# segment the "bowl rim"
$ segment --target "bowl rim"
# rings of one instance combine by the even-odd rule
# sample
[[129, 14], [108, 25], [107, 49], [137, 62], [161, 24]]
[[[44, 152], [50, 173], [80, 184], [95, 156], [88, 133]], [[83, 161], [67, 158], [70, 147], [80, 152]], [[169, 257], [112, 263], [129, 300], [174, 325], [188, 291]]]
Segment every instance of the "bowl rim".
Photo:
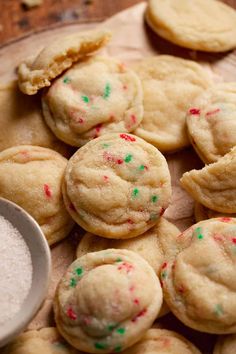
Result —
[[0, 326], [0, 348], [4, 346], [11, 341], [24, 330], [40, 308], [46, 296], [48, 289], [51, 276], [51, 268], [52, 266], [50, 249], [46, 239], [39, 225], [33, 217], [20, 206], [4, 198], [0, 197], [0, 215], [9, 221], [21, 234], [30, 252], [33, 270], [32, 271], [32, 281], [30, 289], [19, 311], [10, 319]]

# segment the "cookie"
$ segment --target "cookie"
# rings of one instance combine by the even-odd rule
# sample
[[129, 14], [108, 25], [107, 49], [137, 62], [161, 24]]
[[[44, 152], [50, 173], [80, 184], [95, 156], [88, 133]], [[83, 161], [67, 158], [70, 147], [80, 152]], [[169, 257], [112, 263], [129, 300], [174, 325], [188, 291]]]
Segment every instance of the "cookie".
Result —
[[154, 147], [143, 140], [133, 135], [122, 133], [104, 135], [91, 141], [76, 152], [69, 161], [65, 174], [63, 189], [64, 200], [68, 211], [76, 222], [87, 231], [103, 237], [121, 239], [134, 237], [143, 233], [155, 225], [168, 206], [171, 194], [170, 176], [167, 163], [162, 154]]
[[20, 92], [16, 81], [12, 81], [8, 83], [0, 85], [0, 104], [1, 108], [0, 115], [0, 129], [1, 133], [0, 138], [0, 151], [4, 150], [10, 147], [20, 145], [37, 145], [55, 150], [65, 156], [69, 156], [71, 148], [66, 145], [55, 137], [55, 136], [50, 130], [45, 123], [41, 113], [40, 101], [38, 97], [28, 97]]
[[200, 170], [192, 170], [183, 174], [182, 178], [180, 180], [181, 184], [194, 199], [208, 208], [223, 213], [236, 213], [236, 146], [229, 153], [222, 157], [216, 162], [206, 166]]
[[163, 263], [161, 276], [165, 300], [176, 317], [186, 325], [196, 330], [209, 333], [222, 334], [234, 333], [236, 330], [236, 301], [235, 292], [236, 282], [235, 278], [236, 266], [236, 219], [232, 218], [217, 218], [200, 222], [194, 225], [182, 233], [177, 239], [176, 249], [178, 250], [175, 257], [170, 257]]
[[147, 22], [153, 30], [161, 37], [177, 45], [191, 49], [209, 52], [222, 52], [230, 50], [236, 47], [236, 29], [235, 25], [236, 19], [236, 11], [220, 1], [210, 0], [195, 0], [193, 3], [188, 0], [180, 0], [176, 1], [168, 0], [149, 0], [146, 15]]
[[77, 349], [90, 353], [103, 353], [120, 352], [136, 343], [151, 326], [157, 316], [162, 303], [162, 292], [159, 280], [151, 266], [140, 256], [132, 251], [112, 249], [98, 252], [89, 253], [73, 262], [59, 284], [54, 301], [55, 320], [59, 331], [66, 340]]
[[14, 202], [26, 210], [39, 224], [50, 246], [51, 245], [67, 236], [74, 224], [64, 205], [61, 190], [63, 175], [67, 164], [67, 160], [55, 151], [40, 147], [23, 145], [6, 149], [0, 153], [0, 196]]
[[201, 204], [196, 202], [195, 205], [194, 211], [195, 219], [197, 222], [208, 219], [213, 218], [221, 217], [225, 217], [227, 220], [228, 216], [229, 218], [236, 217], [236, 214], [232, 214], [220, 213], [216, 211], [210, 209], [206, 207]]
[[37, 91], [44, 87], [50, 86], [52, 80], [58, 76], [64, 71], [70, 67], [81, 58], [96, 51], [107, 44], [111, 37], [111, 33], [106, 30], [96, 30], [88, 32], [80, 32], [68, 35], [61, 38], [57, 38], [52, 42], [43, 48], [36, 57], [29, 58], [20, 64], [18, 68], [18, 82], [20, 90], [24, 93], [29, 95], [33, 95], [37, 93]]
[[223, 84], [219, 84], [207, 90], [197, 98], [193, 105], [189, 110], [187, 116], [187, 123], [190, 139], [193, 146], [200, 157], [206, 164], [211, 163], [216, 161], [230, 151], [236, 144], [236, 83], [225, 83]]
[[83, 354], [70, 346], [59, 334], [56, 328], [52, 327], [48, 327], [50, 328], [45, 328], [38, 330], [29, 331], [24, 333], [19, 336], [9, 345], [4, 349], [2, 354]]
[[162, 55], [154, 57], [149, 57], [134, 65], [133, 68], [140, 78], [142, 82], [144, 99], [143, 103], [144, 107], [144, 116], [140, 126], [133, 132], [137, 135], [158, 148], [161, 152], [172, 152], [190, 145], [190, 143], [187, 132], [186, 119], [186, 112], [195, 98], [211, 85], [212, 81], [208, 72], [198, 64], [192, 61], [166, 55]]
[[149, 329], [139, 342], [132, 347], [122, 353], [125, 354], [201, 354], [199, 350], [190, 342], [185, 338], [177, 333], [172, 331], [161, 329]]
[[[103, 250], [110, 248], [119, 249], [127, 249], [136, 252], [146, 260], [153, 268], [157, 275], [159, 275], [162, 263], [167, 255], [172, 249], [171, 247], [177, 237], [180, 233], [179, 229], [163, 217], [161, 217], [156, 225], [140, 236], [131, 239], [123, 240], [115, 240], [103, 238], [90, 233], [86, 233], [81, 240], [77, 248], [76, 255], [80, 257], [87, 253]], [[170, 311], [164, 302], [161, 310], [157, 316], [161, 317]]]
[[236, 346], [236, 334], [232, 334], [234, 335], [222, 336], [220, 336], [215, 346], [213, 354], [235, 354]]
[[44, 116], [47, 123], [50, 128], [57, 137], [68, 144], [76, 146], [82, 146], [90, 140], [104, 134], [111, 132], [131, 132], [138, 126], [143, 117], [143, 101], [141, 82], [135, 73], [113, 58], [93, 56], [76, 64], [59, 78], [54, 81], [43, 97], [42, 103]]

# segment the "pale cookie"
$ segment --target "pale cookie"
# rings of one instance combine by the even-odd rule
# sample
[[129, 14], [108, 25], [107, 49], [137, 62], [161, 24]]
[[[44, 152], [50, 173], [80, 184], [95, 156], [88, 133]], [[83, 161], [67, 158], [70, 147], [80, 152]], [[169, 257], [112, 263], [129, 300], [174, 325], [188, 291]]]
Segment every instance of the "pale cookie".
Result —
[[235, 354], [236, 352], [236, 334], [232, 334], [234, 335], [222, 336], [220, 336], [215, 346], [213, 354]]
[[0, 85], [0, 108], [1, 106], [0, 115], [0, 151], [13, 146], [22, 145], [36, 145], [53, 149], [64, 155], [69, 155], [70, 146], [69, 147], [55, 137], [45, 123], [41, 112], [40, 101], [38, 97], [29, 97], [21, 93], [18, 88], [16, 81], [12, 81], [4, 85]]
[[140, 256], [132, 251], [112, 249], [98, 252], [89, 253], [73, 262], [60, 282], [55, 296], [54, 305], [55, 318], [58, 330], [69, 343], [78, 349], [90, 353], [107, 353], [120, 352], [136, 343], [151, 326], [158, 314], [162, 303], [162, 292], [159, 280], [151, 266]]
[[236, 219], [215, 218], [200, 222], [189, 228], [178, 237], [176, 246], [179, 250], [175, 257], [170, 257], [163, 263], [161, 276], [163, 285], [164, 297], [174, 315], [186, 325], [199, 331], [218, 334], [234, 333], [236, 330], [236, 298], [235, 294], [236, 284]]
[[96, 51], [107, 44], [111, 37], [111, 32], [104, 30], [94, 30], [96, 31], [74, 33], [61, 38], [57, 38], [51, 43], [44, 47], [36, 57], [37, 58], [30, 58], [20, 64], [18, 68], [18, 81], [21, 91], [29, 95], [34, 95], [40, 89], [51, 85], [51, 80], [58, 76], [64, 71], [70, 67], [81, 58]]
[[222, 157], [216, 162], [206, 166], [200, 170], [192, 170], [189, 172], [184, 173], [180, 181], [182, 185], [186, 190], [196, 201], [213, 210], [223, 213], [236, 213], [236, 146], [229, 153]]
[[197, 98], [193, 105], [189, 110], [187, 116], [187, 124], [190, 140], [193, 146], [200, 157], [205, 163], [209, 163], [217, 161], [221, 157], [228, 153], [232, 147], [236, 146], [236, 83], [225, 83], [223, 84], [219, 84], [209, 89]]
[[26, 332], [17, 337], [14, 341], [3, 350], [2, 354], [84, 354], [73, 348], [61, 337], [56, 328], [52, 327], [48, 328], [44, 328], [37, 331], [35, 330]]
[[149, 329], [139, 342], [134, 345], [134, 346], [123, 352], [123, 354], [201, 354], [199, 350], [190, 342], [187, 339], [175, 332], [163, 329]]
[[65, 175], [65, 181], [63, 185], [63, 195], [67, 209], [75, 221], [87, 231], [103, 237], [121, 239], [134, 237], [143, 233], [157, 223], [159, 217], [163, 214], [169, 203], [171, 194], [170, 176], [167, 163], [162, 154], [154, 147], [143, 140], [133, 135], [122, 133], [118, 134], [108, 134], [91, 141], [76, 152], [69, 161]]
[[144, 103], [144, 117], [139, 127], [134, 132], [139, 136], [155, 146], [163, 152], [171, 152], [186, 147], [190, 144], [187, 132], [186, 119], [186, 113], [191, 104], [199, 94], [200, 94], [212, 83], [208, 72], [198, 64], [192, 61], [166, 55], [162, 55], [154, 57], [150, 57], [133, 66], [133, 68], [141, 79], [143, 87]]
[[131, 132], [138, 126], [143, 117], [143, 99], [141, 83], [136, 74], [131, 70], [127, 68], [120, 62], [110, 57], [99, 57], [95, 56], [82, 61], [75, 65], [69, 70], [65, 72], [63, 76], [55, 80], [43, 97], [42, 103], [44, 116], [47, 124], [58, 138], [71, 145], [78, 146], [82, 146], [90, 140], [104, 134], [111, 132]]
[[175, 44], [191, 49], [209, 52], [222, 52], [230, 50], [236, 47], [236, 11], [220, 1], [210, 0], [196, 0], [192, 1], [186, 0], [180, 0], [176, 1], [170, 0], [149, 0], [146, 15], [147, 22], [150, 26], [159, 36], [164, 38]]
[[[164, 258], [172, 251], [172, 246], [175, 242], [176, 238], [180, 233], [179, 229], [162, 217], [161, 217], [156, 225], [140, 236], [131, 239], [123, 240], [116, 240], [108, 239], [88, 233], [85, 234], [78, 245], [76, 253], [77, 257], [80, 257], [86, 253], [104, 250], [108, 248], [121, 249], [127, 249], [136, 252], [146, 260], [152, 267], [158, 276], [159, 275]], [[160, 312], [157, 316], [161, 317], [170, 311], [164, 302]]]
[[0, 197], [8, 199], [24, 208], [28, 213], [34, 217], [41, 227], [44, 234], [49, 244], [51, 245], [67, 236], [74, 224], [70, 216], [67, 212], [63, 202], [61, 187], [64, 173], [67, 164], [67, 160], [55, 151], [40, 147], [23, 145], [6, 149], [0, 153]]
[[201, 204], [196, 202], [195, 204], [194, 213], [195, 219], [197, 222], [208, 219], [212, 218], [223, 217], [227, 220], [227, 218], [236, 217], [236, 214], [232, 214], [220, 213], [216, 211], [210, 209], [206, 207]]

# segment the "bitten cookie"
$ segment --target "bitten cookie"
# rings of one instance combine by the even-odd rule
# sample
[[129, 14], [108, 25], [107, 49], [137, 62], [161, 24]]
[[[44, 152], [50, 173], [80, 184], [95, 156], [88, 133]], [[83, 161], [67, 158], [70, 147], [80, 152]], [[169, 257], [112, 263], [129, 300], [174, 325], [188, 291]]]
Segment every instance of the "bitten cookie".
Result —
[[214, 162], [227, 153], [236, 145], [236, 83], [225, 83], [216, 85], [206, 91], [198, 97], [189, 110], [187, 116], [187, 123], [190, 140], [194, 148], [202, 160], [206, 163]]
[[220, 1], [210, 0], [196, 0], [192, 1], [186, 0], [180, 0], [176, 1], [170, 0], [149, 0], [146, 15], [147, 22], [150, 26], [159, 36], [164, 38], [175, 44], [191, 49], [209, 52], [222, 52], [230, 50], [236, 47], [236, 29], [235, 25], [236, 19], [236, 11]]
[[201, 354], [199, 350], [190, 342], [185, 338], [177, 333], [172, 331], [161, 329], [149, 329], [139, 342], [134, 345], [134, 346], [123, 352], [123, 354]]
[[31, 146], [17, 146], [5, 150], [0, 153], [0, 196], [10, 200], [21, 206], [30, 214], [34, 217], [41, 227], [44, 234], [49, 244], [51, 245], [67, 236], [74, 224], [64, 205], [61, 191], [63, 175], [67, 164], [67, 160], [55, 151], [41, 147]]
[[161, 277], [163, 285], [164, 297], [172, 312], [186, 325], [199, 331], [218, 334], [234, 333], [236, 330], [236, 299], [235, 295], [236, 283], [236, 219], [215, 218], [200, 222], [194, 225], [181, 234], [177, 239], [177, 247], [179, 250], [175, 257], [171, 257], [163, 263]]
[[1, 106], [0, 115], [0, 151], [1, 151], [10, 147], [20, 145], [35, 145], [53, 149], [65, 156], [69, 156], [71, 148], [56, 138], [54, 134], [50, 130], [44, 121], [41, 111], [40, 100], [38, 97], [28, 97], [20, 92], [16, 81], [10, 81], [9, 83], [0, 85], [0, 108]]
[[73, 348], [67, 343], [65, 341], [59, 334], [56, 328], [52, 327], [48, 328], [44, 328], [37, 331], [35, 330], [26, 332], [17, 337], [11, 344], [4, 348], [2, 354], [84, 354]]
[[198, 64], [192, 61], [166, 55], [159, 55], [161, 56], [152, 57], [145, 59], [133, 66], [134, 69], [142, 81], [144, 100], [144, 116], [140, 126], [133, 132], [155, 146], [163, 152], [171, 152], [188, 146], [190, 143], [187, 132], [186, 117], [186, 113], [191, 104], [199, 94], [200, 94], [212, 84], [210, 74]]
[[181, 184], [194, 199], [208, 208], [223, 213], [236, 213], [236, 146], [229, 153], [222, 157], [216, 162], [206, 166], [200, 170], [192, 170], [183, 174], [182, 178], [180, 180]]
[[213, 354], [235, 354], [236, 350], [236, 334], [232, 334], [234, 335], [222, 336], [220, 336], [215, 346]]
[[89, 253], [73, 262], [59, 284], [54, 301], [54, 310], [57, 327], [66, 340], [75, 347], [89, 353], [104, 353], [119, 352], [135, 344], [151, 326], [159, 311], [162, 303], [162, 292], [158, 278], [149, 264], [136, 253], [126, 250], [107, 249], [99, 252]]
[[48, 125], [57, 137], [70, 145], [79, 146], [83, 145], [92, 139], [110, 132], [131, 132], [138, 126], [143, 117], [142, 89], [140, 80], [134, 72], [126, 67], [120, 62], [110, 57], [100, 57], [94, 56], [78, 63], [71, 69], [65, 72], [63, 76], [55, 80], [47, 92], [43, 97], [42, 103], [44, 116]]
[[197, 222], [208, 219], [212, 218], [223, 217], [227, 220], [227, 218], [236, 217], [236, 213], [234, 214], [219, 213], [219, 212], [212, 210], [206, 207], [201, 204], [196, 202], [195, 204], [194, 213], [195, 219]]
[[36, 94], [38, 90], [44, 87], [50, 86], [52, 79], [58, 76], [80, 59], [87, 55], [96, 51], [107, 44], [111, 37], [111, 33], [106, 30], [96, 30], [88, 32], [81, 32], [72, 34], [61, 38], [57, 38], [52, 42], [43, 48], [36, 57], [27, 59], [19, 65], [18, 72], [18, 81], [20, 89], [23, 93], [30, 95]]
[[[152, 267], [158, 276], [160, 272], [162, 263], [169, 253], [173, 251], [172, 245], [175, 244], [176, 238], [180, 233], [179, 229], [162, 217], [161, 217], [153, 228], [150, 229], [140, 236], [126, 240], [116, 240], [108, 239], [88, 233], [85, 234], [78, 245], [76, 253], [77, 257], [80, 257], [87, 253], [103, 250], [110, 248], [121, 249], [127, 249], [136, 252], [146, 260]], [[160, 317], [170, 311], [164, 302], [161, 310], [158, 315]]]
[[159, 217], [163, 214], [169, 203], [171, 193], [170, 176], [166, 160], [157, 149], [143, 140], [130, 134], [122, 133], [118, 134], [109, 134], [91, 141], [76, 152], [69, 161], [65, 174], [63, 189], [64, 200], [68, 211], [76, 222], [87, 231], [103, 237], [120, 239], [138, 236], [156, 224]]

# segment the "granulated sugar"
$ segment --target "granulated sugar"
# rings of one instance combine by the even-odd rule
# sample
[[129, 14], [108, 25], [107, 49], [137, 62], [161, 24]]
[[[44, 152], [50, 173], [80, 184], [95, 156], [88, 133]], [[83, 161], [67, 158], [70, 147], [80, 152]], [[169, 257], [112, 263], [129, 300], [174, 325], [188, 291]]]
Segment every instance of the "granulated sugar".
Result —
[[11, 223], [2, 216], [0, 216], [0, 327], [15, 315], [20, 309], [31, 288], [32, 278], [32, 264], [30, 252], [23, 238], [18, 230], [13, 227]]

